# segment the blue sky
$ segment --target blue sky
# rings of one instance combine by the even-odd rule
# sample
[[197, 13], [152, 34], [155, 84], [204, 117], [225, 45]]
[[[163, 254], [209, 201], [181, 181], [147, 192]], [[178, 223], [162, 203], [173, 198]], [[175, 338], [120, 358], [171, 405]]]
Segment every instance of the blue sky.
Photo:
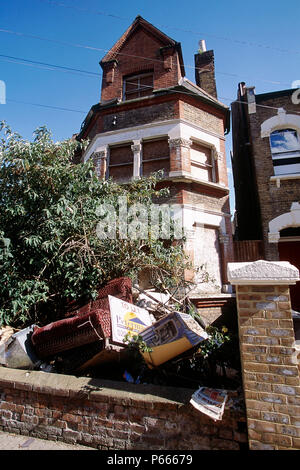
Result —
[[[0, 0], [0, 79], [6, 83], [6, 104], [0, 104], [0, 120], [4, 119], [11, 127], [25, 138], [31, 140], [33, 130], [44, 124], [52, 131], [55, 141], [68, 138], [79, 131], [82, 121], [92, 105], [100, 101], [101, 77], [100, 60], [133, 21], [136, 16], [140, 15], [170, 36], [181, 43], [187, 78], [194, 81], [194, 55], [197, 51], [199, 39], [206, 39], [207, 49], [214, 49], [217, 86], [219, 99], [229, 106], [236, 97], [237, 84], [241, 81], [256, 87], [256, 94], [290, 88], [293, 80], [300, 80], [299, 1], [293, 0], [285, 3], [281, 1], [218, 1], [202, 2], [194, 0], [185, 2], [174, 0], [115, 1], [110, 3], [97, 0]], [[24, 59], [84, 71], [85, 73], [29, 63], [25, 64]], [[227, 138], [227, 160], [230, 167], [231, 134]], [[231, 188], [233, 178], [229, 175]], [[51, 109], [64, 108], [69, 110]]]

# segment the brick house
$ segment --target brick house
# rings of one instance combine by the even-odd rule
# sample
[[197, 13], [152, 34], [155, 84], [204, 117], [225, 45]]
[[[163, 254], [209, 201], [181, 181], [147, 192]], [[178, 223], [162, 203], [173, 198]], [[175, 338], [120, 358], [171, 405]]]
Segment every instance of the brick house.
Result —
[[[237, 225], [235, 237], [239, 242], [249, 240], [261, 242], [261, 251], [258, 257], [271, 261], [288, 261], [293, 265], [300, 268], [300, 126], [300, 105], [295, 103], [295, 89], [284, 90], [256, 95], [254, 87], [246, 87], [243, 81], [238, 87], [237, 99], [232, 105], [232, 120], [233, 152], [232, 161], [236, 203], [236, 221]], [[291, 290], [292, 308], [300, 312], [300, 286], [298, 282]]]
[[77, 136], [78, 140], [89, 138], [90, 143], [81, 160], [93, 159], [100, 178], [111, 177], [120, 183], [159, 170], [164, 170], [164, 183], [171, 189], [167, 203], [180, 205], [187, 239], [186, 248], [195, 266], [206, 264], [208, 272], [214, 277], [216, 283], [200, 285], [197, 293], [212, 297], [228, 290], [226, 267], [232, 256], [232, 235], [230, 218], [229, 195], [225, 150], [225, 135], [229, 130], [229, 109], [217, 99], [214, 71], [214, 59], [213, 50], [195, 54], [196, 85], [186, 78], [181, 45], [138, 15], [132, 24], [100, 62], [103, 72], [100, 102], [92, 106], [82, 125], [80, 132]]

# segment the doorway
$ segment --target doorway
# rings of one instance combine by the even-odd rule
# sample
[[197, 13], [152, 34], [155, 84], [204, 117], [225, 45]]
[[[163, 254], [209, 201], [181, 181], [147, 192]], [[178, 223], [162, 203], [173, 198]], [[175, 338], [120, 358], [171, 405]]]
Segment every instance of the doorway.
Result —
[[[284, 229], [280, 231], [280, 239], [278, 245], [279, 257], [280, 261], [287, 261], [300, 270], [300, 226], [295, 228], [290, 228]], [[300, 312], [300, 280], [294, 285], [290, 285], [290, 290], [292, 309], [296, 311]]]

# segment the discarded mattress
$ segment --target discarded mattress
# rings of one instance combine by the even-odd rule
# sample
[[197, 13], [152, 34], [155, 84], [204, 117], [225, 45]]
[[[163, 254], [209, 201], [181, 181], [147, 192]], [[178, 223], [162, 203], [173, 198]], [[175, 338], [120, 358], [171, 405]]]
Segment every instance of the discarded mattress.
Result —
[[[57, 354], [79, 348], [96, 342], [91, 348], [89, 353], [85, 349], [81, 351], [83, 355], [88, 360], [92, 359], [96, 354], [108, 349], [112, 350], [113, 348], [109, 341], [112, 335], [110, 309], [108, 296], [112, 295], [124, 301], [132, 303], [132, 283], [130, 278], [124, 277], [120, 277], [112, 280], [99, 290], [96, 300], [88, 302], [87, 304], [79, 308], [74, 308], [69, 310], [66, 318], [57, 321], [40, 328], [36, 327], [32, 335], [31, 340], [37, 355], [41, 358], [53, 357]], [[74, 351], [74, 361], [76, 362], [76, 355], [78, 351]], [[101, 356], [105, 356], [104, 352]]]
[[111, 321], [109, 311], [98, 309], [85, 314], [85, 315], [68, 318], [51, 323], [43, 327], [35, 327], [31, 337], [32, 344], [37, 355], [41, 358], [49, 357], [61, 352], [65, 351], [97, 341], [103, 340], [111, 336]]
[[70, 314], [78, 316], [84, 315], [87, 313], [96, 309], [100, 309], [110, 311], [108, 296], [113, 296], [123, 300], [129, 303], [133, 303], [132, 288], [132, 282], [130, 278], [126, 277], [121, 277], [112, 280], [108, 282], [105, 286], [99, 289], [97, 298], [93, 301], [91, 301], [85, 305], [75, 310], [68, 312], [68, 317]]

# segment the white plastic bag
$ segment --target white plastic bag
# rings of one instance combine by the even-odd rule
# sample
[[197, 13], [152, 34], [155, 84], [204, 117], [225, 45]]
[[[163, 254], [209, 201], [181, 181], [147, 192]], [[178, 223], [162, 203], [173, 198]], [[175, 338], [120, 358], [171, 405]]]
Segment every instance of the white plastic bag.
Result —
[[34, 324], [29, 327], [21, 330], [14, 334], [8, 339], [0, 345], [0, 364], [7, 367], [11, 368], [24, 369], [28, 369], [32, 368], [40, 361], [35, 354], [33, 348], [30, 338], [35, 326]]

